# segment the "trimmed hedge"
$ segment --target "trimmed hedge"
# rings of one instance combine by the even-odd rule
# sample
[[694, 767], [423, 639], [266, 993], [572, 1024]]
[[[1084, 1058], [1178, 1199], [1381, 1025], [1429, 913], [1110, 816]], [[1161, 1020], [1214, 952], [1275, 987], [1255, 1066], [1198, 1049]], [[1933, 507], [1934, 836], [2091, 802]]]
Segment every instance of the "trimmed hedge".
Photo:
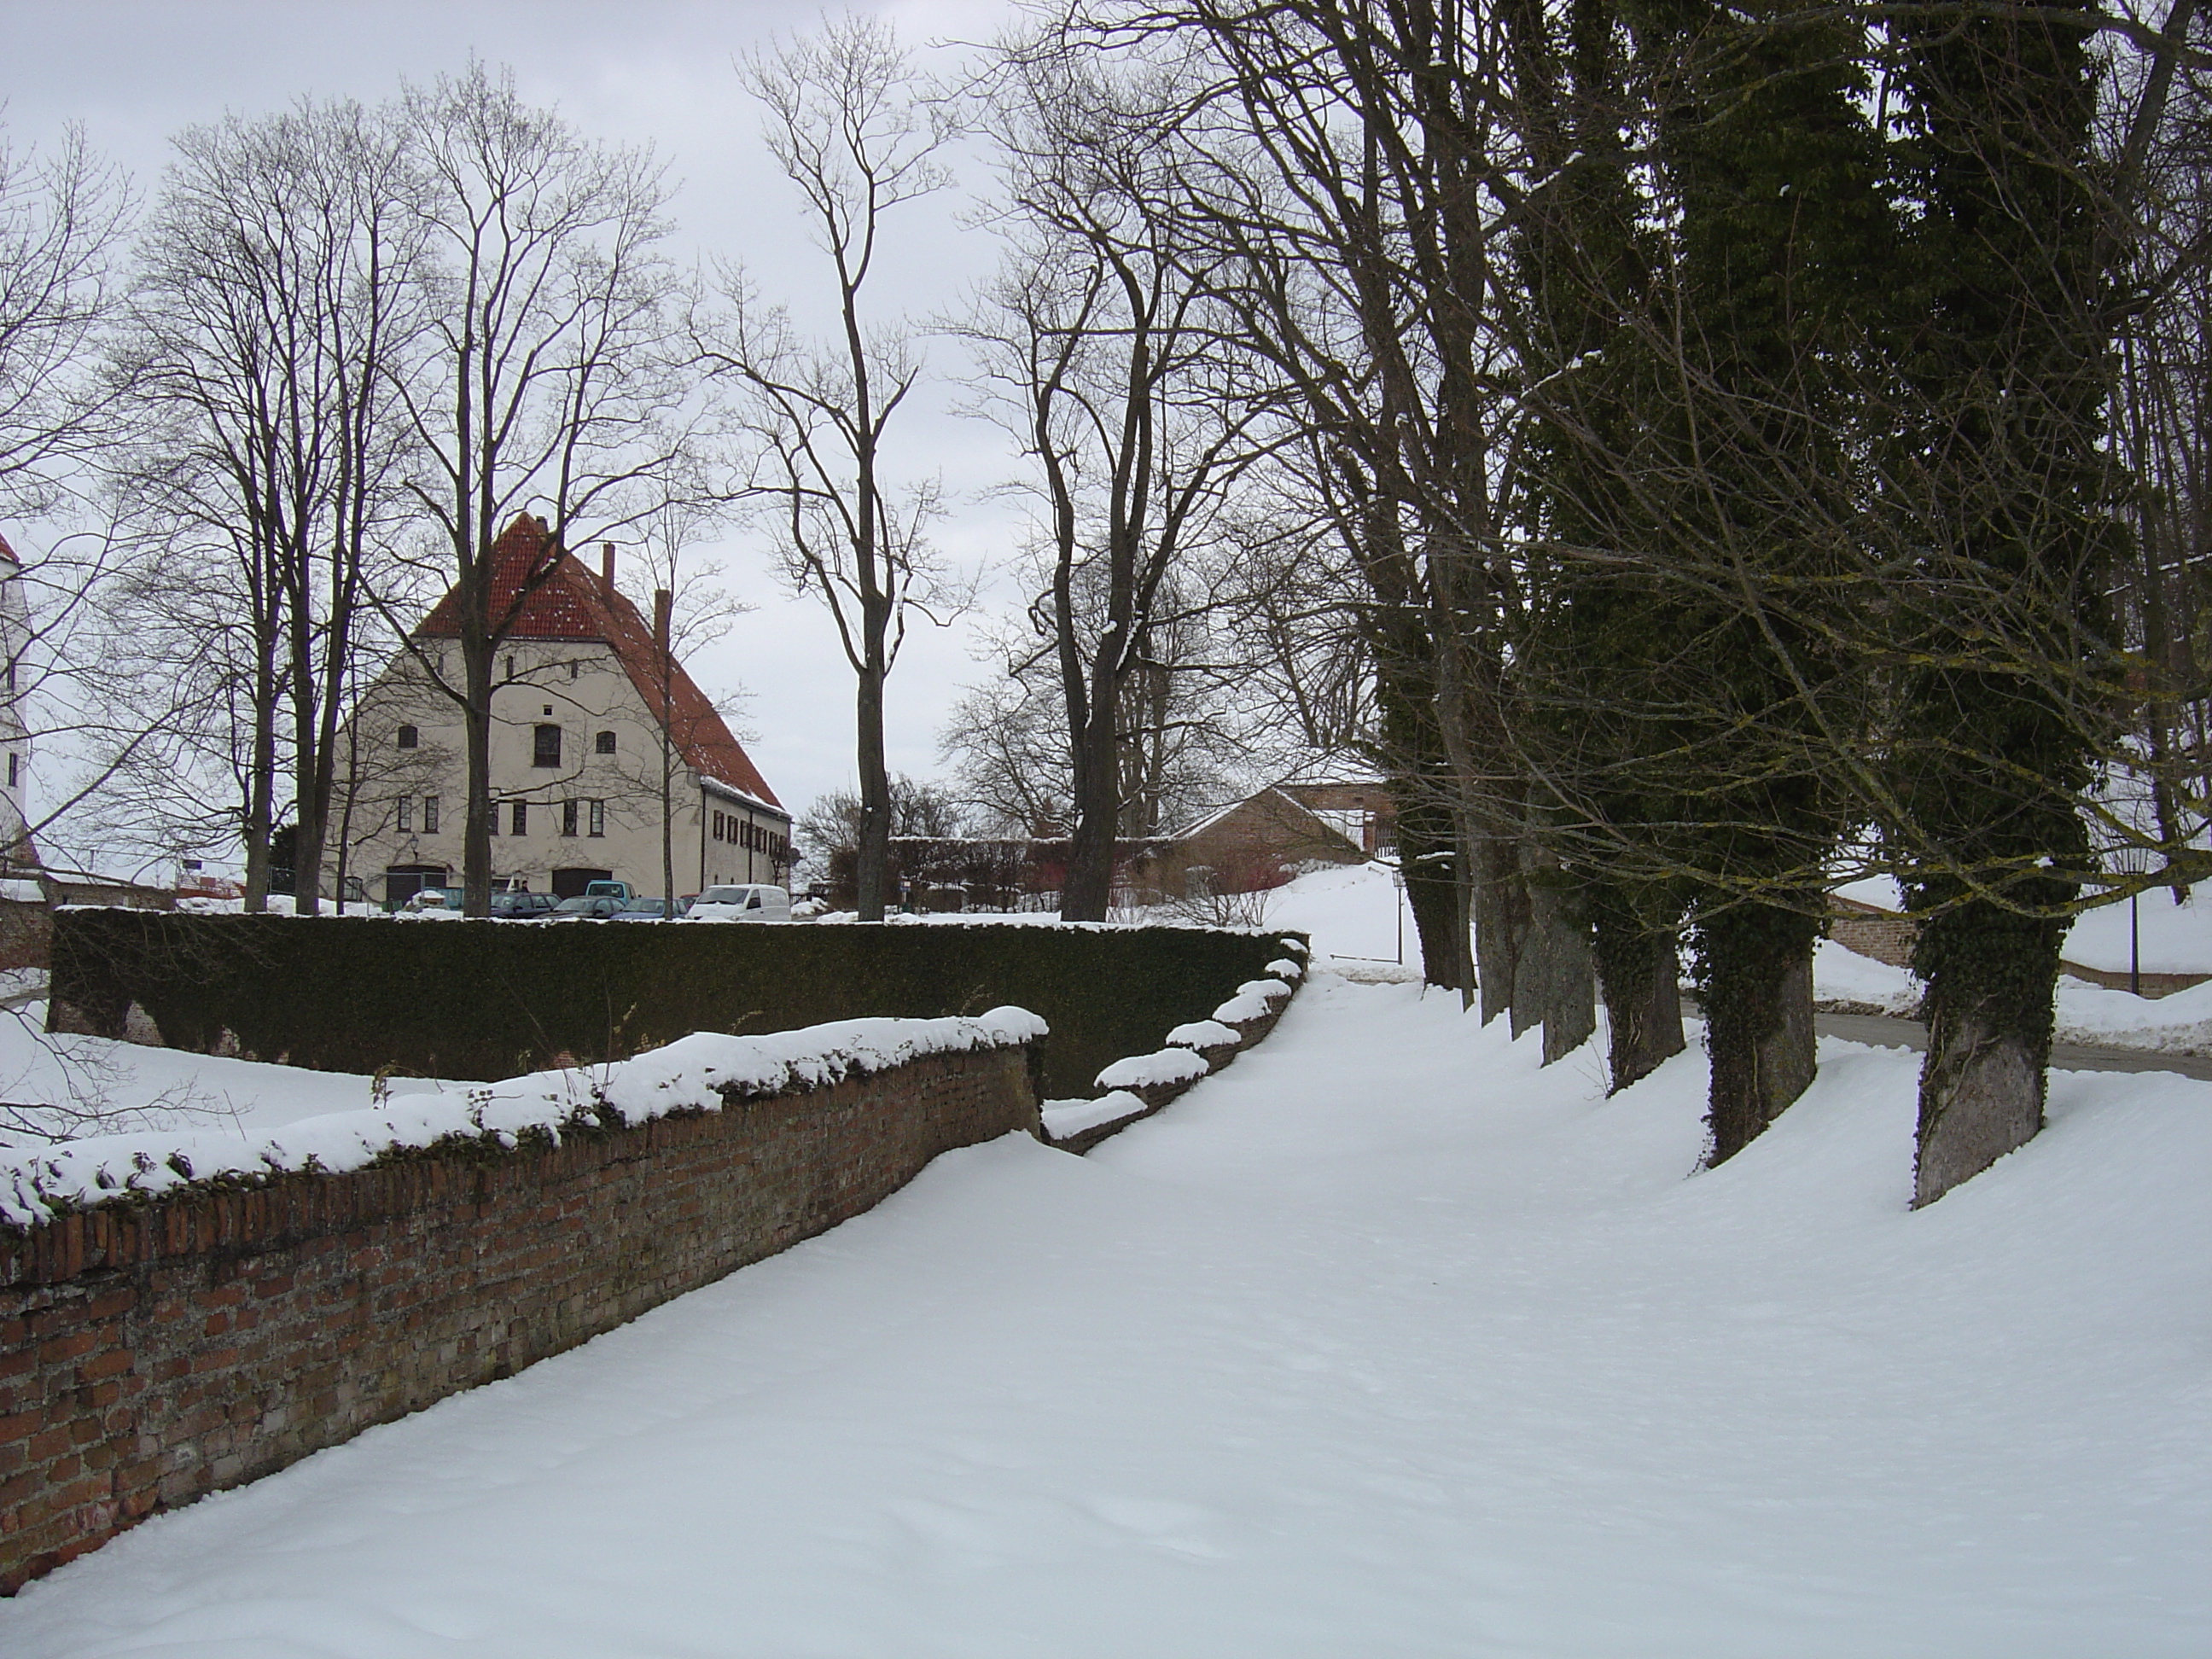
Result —
[[1282, 952], [1279, 931], [1248, 934], [1185, 927], [1093, 929], [1011, 925], [806, 927], [394, 921], [379, 918], [203, 915], [114, 908], [58, 911], [52, 941], [52, 1021], [121, 1037], [133, 1004], [150, 1017], [168, 1045], [335, 1071], [492, 1079], [556, 1065], [620, 1059], [700, 1030], [753, 1035], [862, 1016], [943, 1017], [1017, 1004], [1048, 1020], [1044, 1086], [1051, 1097], [1088, 1095], [1097, 1071], [1119, 1058], [1154, 1050], [1174, 1025], [1201, 1018]]

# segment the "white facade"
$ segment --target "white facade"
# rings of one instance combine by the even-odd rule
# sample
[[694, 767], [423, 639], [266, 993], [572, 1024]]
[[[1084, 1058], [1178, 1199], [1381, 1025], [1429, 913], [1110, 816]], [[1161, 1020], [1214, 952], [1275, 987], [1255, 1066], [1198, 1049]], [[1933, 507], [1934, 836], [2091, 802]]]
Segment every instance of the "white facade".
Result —
[[[492, 872], [495, 885], [565, 896], [597, 879], [623, 879], [640, 896], [684, 896], [720, 882], [784, 883], [790, 864], [790, 817], [771, 797], [738, 744], [678, 664], [660, 655], [639, 612], [613, 588], [611, 548], [603, 573], [589, 572], [567, 555], [526, 602], [516, 632], [495, 656], [489, 777], [493, 800]], [[324, 891], [349, 900], [392, 905], [422, 886], [459, 884], [463, 869], [466, 784], [465, 729], [459, 704], [444, 688], [461, 681], [459, 641], [450, 634], [449, 598], [365, 693], [340, 741], [337, 788], [325, 860]], [[544, 526], [526, 518], [501, 538], [501, 556], [530, 558]], [[664, 827], [673, 864], [675, 894], [664, 894]], [[673, 710], [665, 726], [654, 710]]]

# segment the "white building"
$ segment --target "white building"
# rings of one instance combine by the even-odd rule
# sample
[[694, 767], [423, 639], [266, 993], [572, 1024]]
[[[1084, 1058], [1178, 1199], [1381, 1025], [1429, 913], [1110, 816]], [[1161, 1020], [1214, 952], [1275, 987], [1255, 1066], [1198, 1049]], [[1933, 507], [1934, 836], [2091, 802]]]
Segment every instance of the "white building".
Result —
[[[654, 629], [616, 588], [611, 544], [597, 572], [550, 545], [544, 521], [524, 514], [504, 531], [493, 551], [492, 607], [500, 615], [541, 571], [544, 580], [522, 599], [495, 661], [490, 767], [495, 882], [568, 896], [594, 879], [624, 879], [638, 892], [659, 896], [663, 880], [663, 778], [678, 895], [726, 882], [784, 882], [791, 862], [790, 819], [720, 716], [679, 664], [656, 647]], [[449, 592], [362, 698], [338, 751], [341, 786], [331, 829], [325, 888], [390, 905], [425, 886], [460, 881], [466, 781], [461, 710], [433, 678], [459, 684], [459, 600]]]

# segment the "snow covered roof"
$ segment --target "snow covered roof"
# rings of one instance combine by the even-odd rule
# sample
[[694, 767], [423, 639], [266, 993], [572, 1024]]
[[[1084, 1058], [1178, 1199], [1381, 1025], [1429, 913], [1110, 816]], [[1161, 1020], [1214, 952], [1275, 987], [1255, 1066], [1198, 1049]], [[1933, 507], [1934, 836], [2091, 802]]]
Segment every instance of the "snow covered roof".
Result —
[[[505, 617], [504, 639], [602, 643], [612, 650], [651, 714], [668, 729], [689, 769], [780, 813], [784, 810], [720, 714], [678, 661], [667, 664], [668, 696], [663, 708], [659, 652], [650, 624], [605, 576], [594, 573], [555, 542], [543, 520], [522, 513], [505, 529], [492, 550], [490, 614], [495, 622]], [[449, 590], [415, 632], [417, 638], [459, 638], [460, 632], [460, 604], [457, 588]]]
[[1172, 841], [1188, 841], [1224, 821], [1239, 810], [1271, 796], [1297, 816], [1310, 820], [1322, 834], [1337, 838], [1358, 851], [1357, 844], [1319, 812], [1300, 802], [1279, 786], [1270, 785], [1255, 793], [1222, 806], [1187, 828], [1164, 838]]

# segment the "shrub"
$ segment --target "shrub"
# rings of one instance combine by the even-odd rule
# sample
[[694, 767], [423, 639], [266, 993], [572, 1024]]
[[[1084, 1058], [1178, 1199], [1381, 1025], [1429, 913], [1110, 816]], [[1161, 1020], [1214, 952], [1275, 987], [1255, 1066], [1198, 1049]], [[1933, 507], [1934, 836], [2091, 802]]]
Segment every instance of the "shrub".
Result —
[[862, 1016], [944, 1017], [1013, 1003], [1048, 1021], [1044, 1085], [1051, 1096], [1086, 1095], [1098, 1070], [1119, 1058], [1156, 1049], [1169, 1029], [1203, 1017], [1281, 952], [1280, 934], [1167, 927], [1116, 929], [1012, 925], [779, 927], [581, 923], [557, 925], [76, 909], [57, 913], [52, 957], [53, 1018], [118, 1037], [135, 1003], [172, 1046], [331, 1070], [489, 1079], [553, 1065], [619, 1059], [700, 1030], [755, 1034]]

